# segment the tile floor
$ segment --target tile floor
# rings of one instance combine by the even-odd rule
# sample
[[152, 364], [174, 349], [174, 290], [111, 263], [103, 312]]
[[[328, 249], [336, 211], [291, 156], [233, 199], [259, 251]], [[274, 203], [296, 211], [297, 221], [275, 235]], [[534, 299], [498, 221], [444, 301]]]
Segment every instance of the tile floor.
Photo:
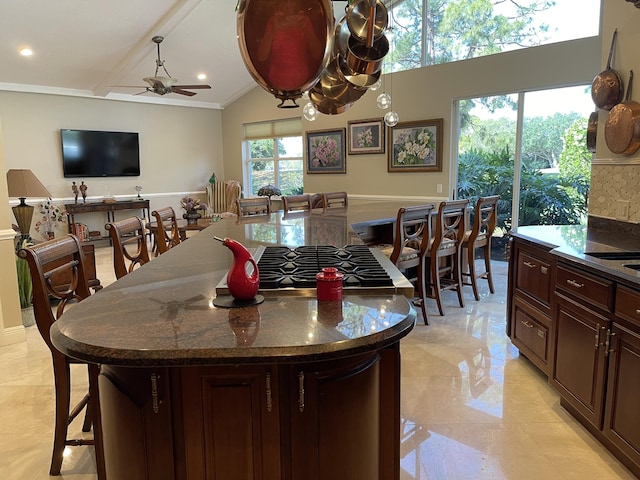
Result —
[[[411, 334], [402, 341], [402, 409], [401, 480], [511, 479], [526, 480], [631, 479], [636, 478], [625, 468], [559, 405], [559, 398], [528, 360], [520, 356], [504, 334], [507, 265], [497, 262], [495, 270], [497, 293], [491, 296], [484, 281], [481, 287], [482, 300], [475, 303], [469, 287], [465, 293], [466, 308], [457, 307], [455, 295], [447, 295], [445, 302], [446, 318], [436, 315], [435, 303], [431, 306], [430, 326], [423, 326], [421, 318]], [[0, 348], [0, 479], [39, 480], [48, 478], [53, 421], [53, 394], [50, 356], [35, 327], [27, 328], [27, 343]], [[61, 479], [96, 480], [95, 465], [90, 447], [73, 447], [63, 464]], [[110, 248], [97, 248], [97, 264], [99, 279], [106, 285], [114, 280]], [[84, 371], [78, 371], [74, 392], [78, 397], [86, 382]], [[72, 424], [71, 432], [78, 433], [81, 425]]]

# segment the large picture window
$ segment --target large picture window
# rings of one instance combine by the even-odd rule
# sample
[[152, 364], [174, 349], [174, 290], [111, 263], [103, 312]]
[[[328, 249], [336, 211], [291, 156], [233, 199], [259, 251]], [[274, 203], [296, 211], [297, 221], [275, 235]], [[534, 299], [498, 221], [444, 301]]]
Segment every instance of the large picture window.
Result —
[[390, 52], [385, 58], [384, 73], [406, 70], [489, 55], [512, 50], [599, 35], [600, 0], [523, 0], [519, 1], [509, 0], [392, 0], [384, 2], [388, 9], [390, 33]]
[[245, 167], [244, 171], [245, 181], [245, 194], [251, 196], [257, 195], [259, 189], [269, 184], [278, 187], [283, 195], [291, 195], [303, 193], [303, 138], [301, 134], [301, 119], [291, 119], [286, 120], [245, 125], [245, 134], [244, 149]]

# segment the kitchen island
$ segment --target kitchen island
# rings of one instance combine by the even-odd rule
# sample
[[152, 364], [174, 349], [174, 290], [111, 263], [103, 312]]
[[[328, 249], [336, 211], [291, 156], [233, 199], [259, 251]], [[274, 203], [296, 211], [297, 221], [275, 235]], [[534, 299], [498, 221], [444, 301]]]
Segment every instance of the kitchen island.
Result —
[[507, 331], [514, 345], [546, 375], [550, 384], [560, 395], [560, 403], [633, 472], [640, 477], [640, 427], [636, 408], [640, 400], [640, 262], [640, 238], [632, 232], [616, 231], [614, 223], [611, 228], [595, 228], [584, 226], [527, 226], [512, 230], [510, 252]]
[[[308, 297], [268, 295], [262, 304], [250, 307], [226, 309], [213, 306], [217, 286], [230, 264], [230, 252], [212, 237], [232, 237], [251, 248], [267, 244], [343, 244], [357, 241], [347, 211], [333, 215], [315, 215], [285, 219], [281, 211], [250, 223], [227, 219], [221, 220], [69, 310], [51, 327], [54, 345], [69, 356], [103, 365], [99, 382], [107, 477], [132, 479], [245, 478], [282, 479], [399, 478], [400, 432], [400, 362], [399, 341], [414, 327], [416, 312], [402, 293], [407, 281], [398, 272], [395, 278], [400, 293], [360, 294], [356, 291], [345, 292], [342, 301], [322, 303]], [[354, 209], [360, 223], [376, 224], [376, 218], [367, 219], [362, 209]], [[371, 210], [381, 220], [380, 208]]]

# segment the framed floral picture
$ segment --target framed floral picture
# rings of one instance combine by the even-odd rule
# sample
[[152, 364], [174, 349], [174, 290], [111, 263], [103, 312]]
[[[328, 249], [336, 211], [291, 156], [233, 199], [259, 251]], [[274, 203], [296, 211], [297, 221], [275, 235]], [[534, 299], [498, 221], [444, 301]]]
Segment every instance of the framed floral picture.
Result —
[[443, 118], [420, 121], [401, 123], [389, 129], [388, 172], [442, 172], [442, 138]]
[[352, 121], [348, 122], [348, 154], [353, 155], [357, 154], [384, 153], [385, 139], [384, 123], [382, 118], [378, 119]]
[[345, 136], [345, 129], [315, 131], [310, 131], [306, 132], [307, 173], [346, 173]]

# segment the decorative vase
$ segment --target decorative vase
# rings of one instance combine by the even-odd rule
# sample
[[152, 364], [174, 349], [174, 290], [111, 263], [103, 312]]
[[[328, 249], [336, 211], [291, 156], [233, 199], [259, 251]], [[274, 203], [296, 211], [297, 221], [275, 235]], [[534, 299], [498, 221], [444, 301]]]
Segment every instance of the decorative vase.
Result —
[[192, 210], [188, 210], [184, 215], [183, 213], [183, 218], [187, 220], [187, 224], [189, 225], [193, 225], [197, 224], [198, 219], [201, 219], [201, 215], [197, 210], [193, 209]]

